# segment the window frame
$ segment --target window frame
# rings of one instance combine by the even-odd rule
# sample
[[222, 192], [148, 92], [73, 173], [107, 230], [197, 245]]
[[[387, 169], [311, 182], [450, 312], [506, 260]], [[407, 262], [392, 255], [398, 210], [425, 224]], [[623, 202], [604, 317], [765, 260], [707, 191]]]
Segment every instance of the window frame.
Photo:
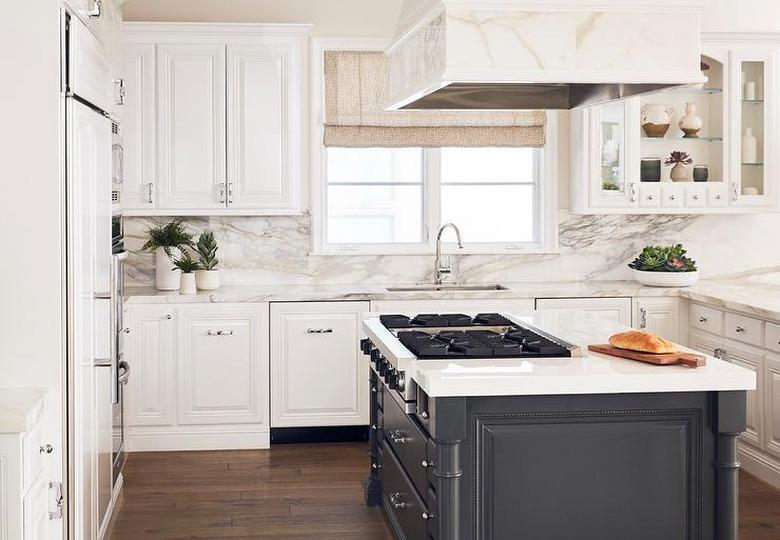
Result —
[[[422, 241], [413, 243], [375, 243], [329, 244], [325, 241], [327, 236], [327, 152], [323, 144], [324, 128], [324, 52], [330, 50], [354, 50], [383, 51], [390, 42], [382, 39], [348, 38], [313, 38], [311, 48], [311, 120], [310, 157], [311, 233], [311, 254], [340, 256], [361, 255], [379, 256], [386, 255], [432, 255], [435, 251], [436, 236], [441, 218], [440, 206], [441, 202], [440, 182], [430, 182], [429, 178], [441, 178], [440, 153], [437, 149], [422, 149], [423, 180], [422, 223]], [[443, 253], [460, 254], [543, 254], [558, 252], [557, 191], [558, 178], [557, 147], [557, 113], [548, 110], [545, 147], [536, 152], [535, 171], [538, 175], [534, 203], [537, 219], [534, 242], [521, 243], [500, 242], [492, 243], [465, 243], [462, 250], [458, 249], [450, 233], [446, 233], [446, 241], [442, 246]]]

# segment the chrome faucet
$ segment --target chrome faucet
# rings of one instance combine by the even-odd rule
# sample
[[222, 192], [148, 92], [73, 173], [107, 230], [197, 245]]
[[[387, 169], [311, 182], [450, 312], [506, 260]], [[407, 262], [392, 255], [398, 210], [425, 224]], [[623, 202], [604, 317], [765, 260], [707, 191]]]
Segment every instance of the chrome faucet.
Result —
[[444, 230], [449, 227], [453, 229], [456, 235], [458, 248], [463, 249], [460, 232], [457, 226], [453, 223], [449, 222], [442, 225], [438, 231], [436, 241], [435, 270], [435, 285], [441, 285], [445, 277], [446, 276], [452, 274], [451, 259], [448, 255], [446, 262], [442, 262], [441, 245], [441, 240]]

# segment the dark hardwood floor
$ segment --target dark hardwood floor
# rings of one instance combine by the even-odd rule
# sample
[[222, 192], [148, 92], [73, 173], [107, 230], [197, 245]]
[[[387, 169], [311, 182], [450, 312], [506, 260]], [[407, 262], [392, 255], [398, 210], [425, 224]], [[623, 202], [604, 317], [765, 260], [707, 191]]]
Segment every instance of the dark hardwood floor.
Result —
[[[124, 471], [125, 481], [124, 494], [114, 520], [109, 538], [113, 540], [138, 539], [235, 539], [262, 538], [331, 540], [336, 539], [389, 540], [393, 537], [379, 509], [364, 507], [362, 485], [369, 463], [367, 444], [362, 443], [322, 444], [276, 445], [271, 450], [140, 453], [130, 455]], [[780, 536], [780, 492], [743, 472], [740, 478], [740, 540], [778, 540]]]

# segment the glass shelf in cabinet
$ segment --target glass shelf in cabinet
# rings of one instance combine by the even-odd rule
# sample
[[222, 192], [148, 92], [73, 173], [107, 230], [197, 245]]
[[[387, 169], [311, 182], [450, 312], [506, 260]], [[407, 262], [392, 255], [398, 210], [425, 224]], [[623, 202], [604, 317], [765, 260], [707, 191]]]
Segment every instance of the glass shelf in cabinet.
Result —
[[764, 163], [762, 162], [742, 162], [742, 166], [746, 166], [759, 167], [764, 165]]
[[744, 104], [755, 104], [753, 105], [763, 104], [764, 102], [764, 100], [760, 100], [756, 99], [752, 100], [743, 99], [742, 102]]
[[721, 137], [642, 137], [641, 140], [644, 141], [692, 141], [715, 142], [720, 142], [724, 139]]
[[715, 94], [722, 93], [724, 89], [720, 88], [699, 88], [683, 87], [679, 87], [681, 88], [676, 88], [670, 91], [684, 93]]

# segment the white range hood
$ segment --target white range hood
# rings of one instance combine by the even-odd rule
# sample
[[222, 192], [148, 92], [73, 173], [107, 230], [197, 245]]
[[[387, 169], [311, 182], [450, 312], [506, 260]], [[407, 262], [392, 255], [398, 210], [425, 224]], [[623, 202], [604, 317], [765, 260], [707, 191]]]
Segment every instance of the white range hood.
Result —
[[405, 0], [396, 37], [387, 51], [389, 109], [569, 109], [677, 86], [704, 83], [706, 79], [700, 70], [700, 10], [708, 3], [704, 0]]

